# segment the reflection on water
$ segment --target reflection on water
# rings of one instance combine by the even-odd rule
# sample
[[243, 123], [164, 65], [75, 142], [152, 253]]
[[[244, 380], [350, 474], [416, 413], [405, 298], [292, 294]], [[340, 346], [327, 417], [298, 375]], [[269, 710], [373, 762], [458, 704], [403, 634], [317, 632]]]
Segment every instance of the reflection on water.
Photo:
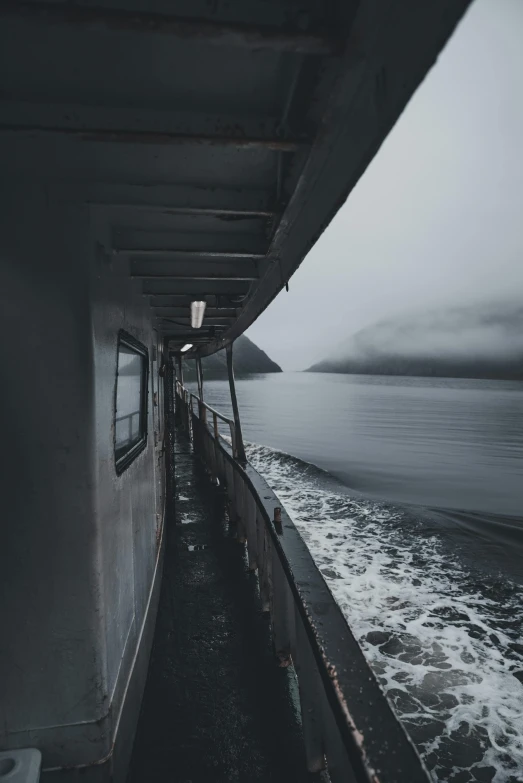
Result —
[[[280, 449], [319, 466], [339, 477], [349, 486], [366, 494], [396, 502], [517, 516], [523, 516], [521, 479], [523, 464], [523, 383], [452, 379], [403, 378], [297, 373], [284, 373], [236, 381], [245, 437], [250, 441]], [[229, 392], [227, 382], [215, 381], [206, 384], [205, 395], [211, 403], [230, 410]]]
[[[391, 701], [426, 761], [434, 780], [440, 783], [521, 783], [523, 779], [523, 570], [521, 566], [523, 446], [523, 383], [483, 381], [353, 377], [348, 376], [285, 374], [238, 382], [238, 393], [249, 459], [271, 484], [294, 519]], [[216, 407], [230, 411], [227, 383], [211, 382], [204, 387], [207, 400]]]

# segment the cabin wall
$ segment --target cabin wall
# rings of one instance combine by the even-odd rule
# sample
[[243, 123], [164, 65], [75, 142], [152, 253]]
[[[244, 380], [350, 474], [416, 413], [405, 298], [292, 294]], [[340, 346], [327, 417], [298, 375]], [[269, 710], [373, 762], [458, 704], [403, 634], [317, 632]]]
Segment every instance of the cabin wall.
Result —
[[[96, 427], [94, 456], [95, 460], [96, 518], [99, 538], [102, 608], [106, 645], [107, 685], [111, 711], [111, 725], [114, 734], [124, 693], [146, 615], [159, 550], [162, 516], [162, 499], [157, 487], [157, 473], [164, 472], [159, 445], [155, 447], [155, 427], [158, 410], [154, 408], [153, 375], [153, 355], [157, 336], [152, 327], [149, 307], [140, 290], [140, 282], [130, 280], [127, 261], [106, 251], [110, 244], [110, 226], [93, 216], [93, 232], [96, 238], [95, 262], [92, 268], [92, 316], [95, 386], [94, 390]], [[118, 333], [123, 329], [148, 348], [149, 360], [147, 446], [119, 476], [116, 472], [114, 454], [114, 410], [116, 387]]]
[[105, 676], [96, 569], [98, 543], [93, 523], [95, 500], [92, 471], [93, 437], [93, 384], [92, 341], [89, 311], [89, 216], [86, 209], [50, 204], [45, 187], [3, 186], [0, 197], [1, 331], [0, 349], [4, 381], [2, 385], [1, 426], [4, 436], [4, 467], [0, 474], [3, 504], [0, 555], [0, 613], [4, 630], [0, 636], [0, 747], [45, 746], [54, 764], [61, 727], [101, 716], [104, 709]]
[[0, 416], [4, 439], [4, 467], [0, 474], [4, 511], [0, 535], [0, 614], [4, 628], [0, 636], [0, 749], [34, 746], [43, 752], [44, 779], [74, 779], [74, 770], [58, 772], [63, 767], [91, 768], [87, 780], [123, 779], [126, 751], [114, 760], [113, 746], [118, 727], [127, 729], [127, 753], [132, 743], [132, 727], [139, 709], [154, 621], [155, 595], [158, 585], [162, 504], [160, 479], [163, 469], [160, 447], [154, 444], [152, 381], [149, 377], [148, 445], [120, 477], [115, 472], [113, 436], [118, 330], [125, 329], [148, 348], [151, 360], [155, 335], [146, 304], [121, 263], [105, 251], [109, 228], [82, 203], [56, 201], [44, 185], [19, 184], [0, 187], [1, 355], [4, 378]]

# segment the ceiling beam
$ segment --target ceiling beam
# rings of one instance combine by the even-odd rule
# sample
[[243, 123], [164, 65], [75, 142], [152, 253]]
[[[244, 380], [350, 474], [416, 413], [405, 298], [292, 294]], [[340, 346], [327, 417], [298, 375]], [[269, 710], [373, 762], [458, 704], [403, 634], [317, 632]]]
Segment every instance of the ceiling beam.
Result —
[[136, 210], [161, 212], [170, 215], [178, 215], [215, 216], [219, 218], [231, 219], [268, 218], [274, 217], [277, 211], [266, 209], [250, 209], [237, 206], [233, 206], [229, 208], [206, 206], [196, 206], [192, 207], [188, 206], [155, 205], [148, 203], [125, 203], [121, 201], [112, 203], [102, 203], [95, 201], [89, 202], [92, 206], [118, 210], [121, 209], [132, 209]]
[[257, 273], [242, 273], [212, 274], [208, 272], [198, 272], [196, 271], [189, 274], [169, 274], [141, 272], [142, 273], [133, 273], [129, 276], [133, 279], [174, 281], [177, 280], [186, 281], [197, 280], [216, 281], [251, 281], [259, 279]]
[[172, 145], [187, 144], [232, 146], [236, 148], [265, 148], [281, 152], [294, 152], [308, 142], [306, 138], [292, 139], [284, 138], [280, 132], [281, 118], [268, 116], [235, 115], [166, 110], [136, 109], [78, 104], [33, 103], [25, 101], [1, 101], [0, 106], [0, 130], [7, 132], [65, 135], [83, 140], [117, 143]]
[[159, 294], [162, 295], [174, 295], [185, 294], [192, 297], [197, 298], [220, 295], [226, 297], [234, 297], [239, 299], [246, 296], [250, 286], [249, 282], [236, 280], [232, 281], [215, 279], [211, 280], [207, 279], [203, 280], [165, 280], [158, 279], [144, 281], [142, 293], [148, 296]]
[[[181, 326], [187, 327], [191, 326], [190, 318], [186, 318], [166, 313], [156, 313], [156, 317], [169, 320], [177, 323]], [[204, 316], [203, 327], [217, 326], [228, 327], [234, 319], [216, 318], [211, 318]]]
[[180, 327], [170, 319], [164, 318], [160, 318], [161, 321], [169, 322], [169, 328], [173, 333], [193, 339], [193, 338], [200, 339], [204, 338], [208, 335], [221, 333], [227, 327], [216, 327], [212, 326], [206, 327], [205, 326], [198, 329], [191, 329], [190, 326], [184, 327]]
[[134, 257], [186, 257], [228, 259], [261, 259], [265, 258], [265, 253], [256, 253], [232, 251], [196, 250], [172, 249], [134, 248], [136, 249], [124, 248], [114, 248], [112, 254], [119, 255], [126, 255]]
[[172, 279], [215, 279], [238, 280], [255, 280], [259, 278], [259, 271], [256, 262], [248, 260], [237, 262], [193, 261], [189, 262], [179, 261], [132, 261], [129, 270], [131, 277], [149, 279], [155, 278]]
[[244, 218], [266, 218], [275, 216], [276, 211], [272, 203], [272, 194], [266, 191], [205, 187], [156, 184], [151, 185], [110, 183], [85, 183], [80, 186], [60, 184], [52, 186], [53, 197], [57, 200], [69, 203], [80, 198], [83, 202], [97, 208], [116, 210], [138, 210], [160, 212], [176, 215], [206, 215], [220, 217], [225, 219]]
[[31, 136], [61, 136], [87, 142], [138, 145], [168, 146], [177, 145], [203, 145], [232, 147], [238, 149], [265, 149], [278, 152], [295, 152], [303, 146], [303, 142], [275, 138], [226, 136], [210, 136], [194, 134], [185, 134], [150, 131], [134, 131], [121, 128], [112, 130], [101, 128], [71, 129], [67, 127], [53, 127], [38, 125], [1, 124], [0, 129], [0, 134], [20, 134], [25, 133]]
[[224, 339], [210, 344], [200, 351], [201, 356], [209, 355], [231, 343], [249, 327], [283, 288], [334, 217], [372, 160], [416, 89], [429, 70], [469, 4], [471, 0], [425, 0], [422, 4], [408, 0], [397, 0], [394, 6], [395, 24], [391, 24], [391, 6], [387, 3], [376, 3], [372, 0], [361, 0], [356, 7], [356, 14], [349, 28], [342, 56], [326, 63], [322, 77], [322, 89], [328, 98], [317, 126], [317, 134], [271, 241], [264, 274]]
[[[179, 294], [163, 294], [151, 295], [149, 304], [158, 309], [165, 307], [187, 310], [190, 307], [191, 299], [189, 295]], [[235, 304], [228, 301], [226, 296], [222, 295], [211, 295], [206, 297], [207, 305], [207, 309], [212, 308], [214, 313], [220, 313], [224, 311], [234, 317], [237, 313], [238, 308]]]
[[[186, 307], [173, 307], [168, 305], [160, 306], [152, 305], [153, 310], [157, 316], [164, 315], [175, 318], [189, 318], [190, 306], [189, 302]], [[237, 311], [231, 308], [225, 309], [221, 309], [214, 307], [206, 307], [205, 314], [205, 321], [212, 319], [227, 322], [234, 320], [237, 316]]]
[[250, 50], [269, 49], [278, 52], [291, 52], [299, 54], [324, 55], [335, 52], [339, 46], [335, 40], [322, 34], [304, 32], [298, 29], [289, 31], [274, 27], [209, 21], [201, 19], [190, 19], [173, 15], [104, 7], [93, 7], [52, 2], [19, 2], [15, 0], [3, 0], [0, 6], [0, 15], [22, 18], [35, 18], [45, 23], [68, 25], [78, 29], [86, 29], [108, 33], [130, 33], [146, 35], [156, 34], [170, 36], [181, 40], [221, 46], [245, 48]]
[[[173, 324], [174, 330], [181, 334], [190, 334], [196, 336], [202, 336], [207, 333], [216, 331], [216, 327], [213, 325], [204, 323], [203, 326], [197, 329], [190, 326], [190, 324], [180, 324], [173, 320], [166, 317], [159, 320], [169, 320]], [[218, 330], [220, 327], [218, 325]]]
[[196, 331], [188, 332], [182, 332], [176, 331], [175, 327], [170, 323], [165, 322], [163, 328], [167, 330], [168, 329], [173, 339], [176, 339], [190, 342], [193, 344], [205, 344], [211, 336], [219, 337], [220, 333], [215, 330], [207, 331], [202, 334], [198, 334]]
[[221, 227], [221, 231], [205, 230], [208, 226], [198, 228], [193, 226], [188, 230], [175, 231], [170, 228], [159, 228], [155, 229], [130, 227], [125, 225], [120, 225], [112, 231], [112, 246], [116, 252], [131, 255], [181, 255], [223, 258], [235, 257], [242, 258], [264, 258], [268, 248], [268, 239], [259, 230], [259, 225], [252, 234], [245, 231], [240, 233], [236, 230], [230, 231], [228, 227]]

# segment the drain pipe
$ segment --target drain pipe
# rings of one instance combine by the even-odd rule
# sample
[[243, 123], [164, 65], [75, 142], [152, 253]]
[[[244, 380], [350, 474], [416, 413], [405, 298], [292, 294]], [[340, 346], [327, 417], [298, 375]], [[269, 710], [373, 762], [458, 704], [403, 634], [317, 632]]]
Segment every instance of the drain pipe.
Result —
[[241, 462], [247, 462], [246, 457], [242, 434], [238, 405], [235, 387], [235, 383], [233, 367], [233, 343], [226, 346], [226, 353], [229, 383], [235, 428], [236, 448], [236, 453], [234, 456]]

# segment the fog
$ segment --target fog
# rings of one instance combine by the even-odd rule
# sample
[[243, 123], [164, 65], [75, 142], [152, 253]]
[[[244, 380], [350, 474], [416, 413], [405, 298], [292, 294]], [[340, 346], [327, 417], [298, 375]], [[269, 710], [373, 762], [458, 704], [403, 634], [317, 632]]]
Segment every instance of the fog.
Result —
[[358, 358], [372, 354], [399, 354], [407, 357], [448, 358], [452, 360], [462, 358], [523, 359], [523, 305], [516, 303], [510, 305], [505, 302], [480, 308], [472, 307], [443, 309], [421, 313], [409, 313], [406, 317], [386, 320], [358, 332], [331, 354], [335, 358]]
[[[523, 4], [518, 0], [476, 0], [454, 35], [349, 198], [291, 280], [289, 294], [283, 291], [249, 330], [248, 335], [285, 369], [302, 369], [347, 345], [347, 339], [364, 327], [393, 319], [418, 319], [420, 311], [443, 312], [458, 306], [474, 305], [477, 312], [488, 311], [492, 302], [515, 302], [523, 290], [523, 222], [520, 211], [523, 194]], [[511, 329], [483, 326], [463, 331], [461, 345], [466, 350], [488, 345], [489, 351], [512, 350]], [[454, 351], [451, 328], [439, 329], [435, 334], [426, 327], [416, 338], [415, 350]], [[377, 329], [385, 340], [387, 330]]]

